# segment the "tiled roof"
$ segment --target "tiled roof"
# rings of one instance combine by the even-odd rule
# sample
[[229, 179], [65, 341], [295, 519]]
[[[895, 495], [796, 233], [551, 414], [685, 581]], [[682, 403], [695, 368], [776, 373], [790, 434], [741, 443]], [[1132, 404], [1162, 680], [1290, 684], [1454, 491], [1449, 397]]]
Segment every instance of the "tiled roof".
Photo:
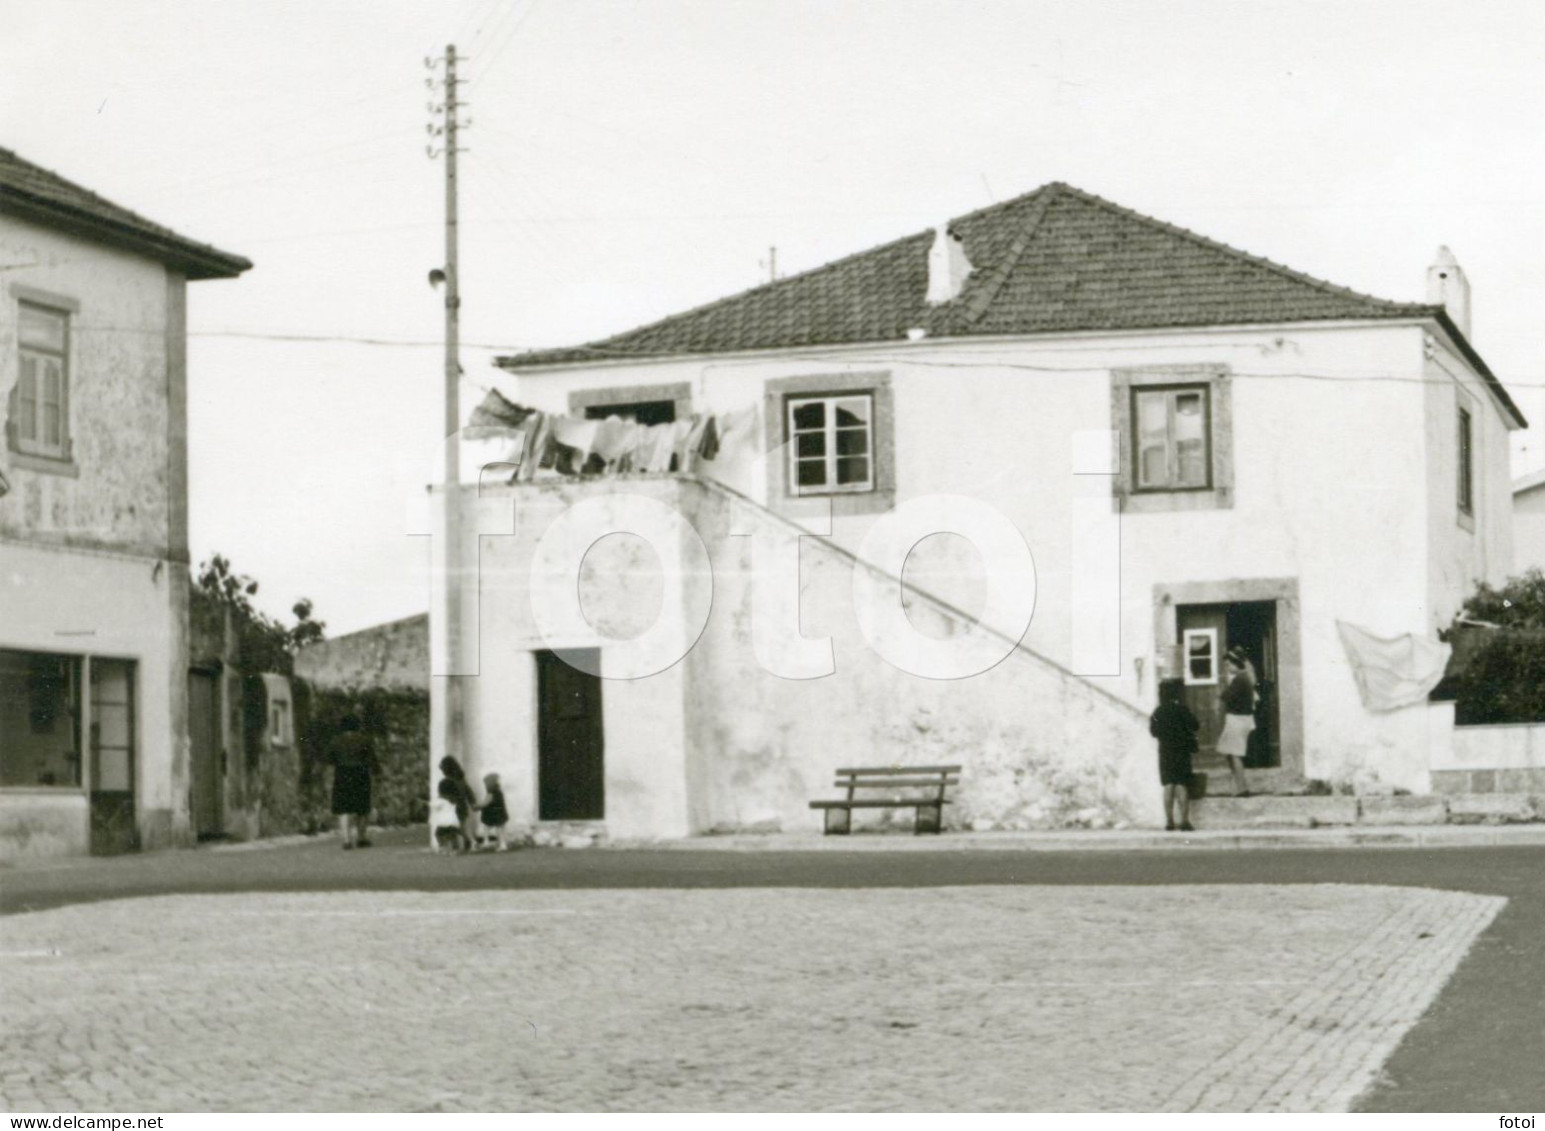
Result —
[[232, 278], [253, 266], [246, 258], [194, 241], [107, 200], [49, 170], [27, 161], [11, 151], [0, 147], [0, 214], [9, 214], [151, 257], [178, 269], [190, 279]]
[[1525, 422], [1506, 391], [1440, 306], [1391, 302], [1339, 287], [1060, 183], [1051, 183], [1023, 196], [952, 220], [948, 227], [960, 238], [973, 269], [957, 299], [931, 307], [926, 300], [932, 231], [926, 231], [588, 345], [531, 352], [497, 359], [507, 369], [628, 359], [898, 341], [919, 326], [935, 339], [1082, 331], [1108, 331], [1330, 320], [1435, 318], [1521, 424]]

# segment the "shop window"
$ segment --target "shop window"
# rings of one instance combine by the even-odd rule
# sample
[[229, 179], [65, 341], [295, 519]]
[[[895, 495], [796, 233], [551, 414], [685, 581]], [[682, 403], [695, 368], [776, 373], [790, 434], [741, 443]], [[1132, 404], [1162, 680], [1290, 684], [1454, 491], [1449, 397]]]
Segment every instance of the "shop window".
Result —
[[0, 785], [80, 787], [82, 763], [80, 752], [80, 658], [66, 655], [0, 650]]

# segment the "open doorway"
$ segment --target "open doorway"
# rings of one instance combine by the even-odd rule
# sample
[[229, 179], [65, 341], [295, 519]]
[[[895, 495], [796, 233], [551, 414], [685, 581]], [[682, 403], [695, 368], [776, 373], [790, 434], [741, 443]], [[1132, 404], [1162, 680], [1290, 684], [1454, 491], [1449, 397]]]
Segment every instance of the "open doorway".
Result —
[[1181, 605], [1176, 608], [1177, 641], [1182, 651], [1185, 702], [1202, 723], [1199, 769], [1223, 769], [1223, 761], [1214, 750], [1223, 725], [1223, 711], [1219, 698], [1223, 690], [1223, 658], [1232, 648], [1243, 648], [1255, 671], [1259, 698], [1255, 719], [1256, 726], [1243, 764], [1250, 769], [1273, 769], [1282, 766], [1277, 609], [1276, 601], [1243, 601], [1226, 603]]

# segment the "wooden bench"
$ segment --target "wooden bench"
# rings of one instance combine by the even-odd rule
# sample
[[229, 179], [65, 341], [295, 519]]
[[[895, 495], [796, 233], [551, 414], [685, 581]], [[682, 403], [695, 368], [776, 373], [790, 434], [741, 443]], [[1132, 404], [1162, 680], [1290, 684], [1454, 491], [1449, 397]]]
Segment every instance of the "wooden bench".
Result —
[[[913, 808], [915, 812], [915, 833], [940, 833], [942, 826], [943, 806], [951, 801], [946, 795], [949, 786], [958, 784], [959, 765], [941, 766], [896, 766], [837, 769], [835, 787], [846, 790], [846, 798], [834, 800], [812, 800], [809, 807], [825, 811], [825, 834], [851, 834], [852, 810], [859, 808]], [[889, 797], [860, 796], [860, 791], [885, 791]]]

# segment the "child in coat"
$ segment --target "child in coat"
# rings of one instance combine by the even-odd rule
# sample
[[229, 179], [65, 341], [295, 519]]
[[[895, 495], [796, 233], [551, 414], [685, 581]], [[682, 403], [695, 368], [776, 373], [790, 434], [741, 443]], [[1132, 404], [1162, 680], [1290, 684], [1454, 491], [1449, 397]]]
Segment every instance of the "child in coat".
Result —
[[484, 777], [486, 800], [480, 811], [481, 821], [485, 829], [493, 833], [496, 843], [496, 850], [502, 852], [507, 851], [506, 832], [509, 816], [498, 773], [489, 772]]
[[437, 795], [431, 800], [429, 820], [434, 833], [437, 852], [453, 852], [464, 853], [470, 851], [471, 845], [463, 826], [457, 803], [460, 793], [458, 786], [449, 778], [441, 778], [437, 787]]

